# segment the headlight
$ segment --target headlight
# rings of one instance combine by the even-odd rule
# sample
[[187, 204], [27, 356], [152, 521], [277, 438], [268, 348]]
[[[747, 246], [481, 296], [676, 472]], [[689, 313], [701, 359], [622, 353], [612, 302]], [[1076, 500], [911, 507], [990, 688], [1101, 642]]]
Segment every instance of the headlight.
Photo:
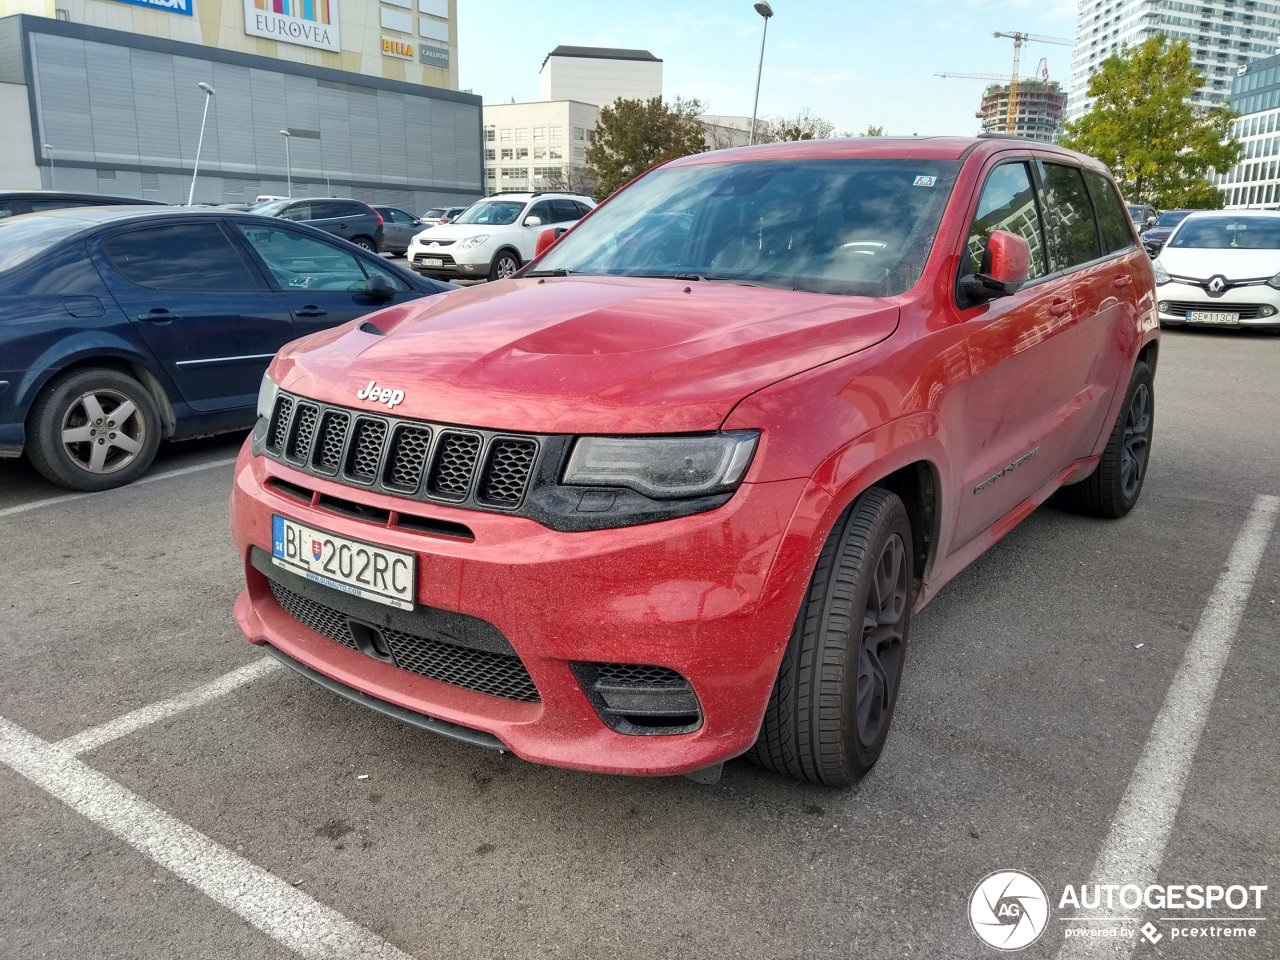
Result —
[[738, 487], [751, 461], [758, 439], [756, 431], [739, 431], [695, 436], [643, 437], [584, 437], [577, 440], [565, 471], [564, 484], [571, 485], [626, 487], [653, 499], [675, 499], [705, 496], [730, 491]]
[[1267, 281], [1268, 286], [1276, 289], [1280, 289], [1280, 274], [1277, 274]]
[[264, 372], [260, 386], [257, 403], [257, 417], [269, 419], [273, 412], [279, 389], [278, 385]]
[[489, 235], [484, 234], [480, 234], [461, 240], [458, 245], [462, 249], [471, 249], [484, 243], [489, 239]]
[[1155, 284], [1162, 285], [1171, 281], [1171, 276], [1163, 266], [1158, 259], [1154, 261]]

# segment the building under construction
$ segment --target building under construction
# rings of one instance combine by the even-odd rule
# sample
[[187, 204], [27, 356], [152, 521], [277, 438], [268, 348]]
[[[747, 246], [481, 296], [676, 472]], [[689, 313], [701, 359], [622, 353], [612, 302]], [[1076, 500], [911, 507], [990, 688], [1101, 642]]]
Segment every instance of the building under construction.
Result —
[[1008, 128], [1010, 84], [994, 84], [986, 89], [976, 116], [981, 122], [983, 133], [1011, 133], [1039, 141], [1056, 142], [1061, 133], [1061, 122], [1066, 102], [1066, 95], [1058, 82], [1036, 79], [1025, 79], [1018, 82], [1014, 98], [1014, 121], [1012, 131]]

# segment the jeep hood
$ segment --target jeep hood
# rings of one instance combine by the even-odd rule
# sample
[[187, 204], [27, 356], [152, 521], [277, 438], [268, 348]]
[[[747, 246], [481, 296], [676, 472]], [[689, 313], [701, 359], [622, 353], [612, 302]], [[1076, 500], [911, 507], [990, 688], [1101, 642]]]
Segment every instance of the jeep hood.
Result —
[[[506, 281], [463, 289], [387, 309], [366, 319], [307, 337], [284, 348], [272, 366], [272, 376], [284, 390], [345, 406], [455, 424], [549, 433], [637, 433], [715, 430], [740, 399], [772, 383], [886, 340], [898, 323], [899, 307], [887, 301], [697, 281], [573, 277]], [[405, 395], [394, 407], [355, 396], [371, 383]], [[366, 331], [373, 324], [386, 335]]]

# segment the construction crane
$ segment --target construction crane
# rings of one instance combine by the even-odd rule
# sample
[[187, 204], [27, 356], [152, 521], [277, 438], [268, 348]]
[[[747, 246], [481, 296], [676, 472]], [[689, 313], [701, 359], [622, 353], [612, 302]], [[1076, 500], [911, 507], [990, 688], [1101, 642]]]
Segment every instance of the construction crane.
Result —
[[1015, 133], [1015, 100], [1019, 78], [1021, 51], [1023, 42], [1035, 42], [1074, 46], [1076, 40], [1031, 34], [1019, 31], [1006, 32], [996, 31], [993, 36], [999, 38], [1008, 38], [1014, 40], [1014, 49], [1006, 121], [1006, 133]]

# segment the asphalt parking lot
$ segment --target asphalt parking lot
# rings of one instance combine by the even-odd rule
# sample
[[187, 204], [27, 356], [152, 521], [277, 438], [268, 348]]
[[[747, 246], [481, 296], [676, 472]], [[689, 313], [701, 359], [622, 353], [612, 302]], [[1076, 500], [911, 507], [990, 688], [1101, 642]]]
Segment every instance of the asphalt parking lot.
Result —
[[[707, 958], [995, 957], [969, 930], [968, 901], [975, 884], [997, 868], [1024, 869], [1052, 893], [1093, 880], [1096, 864], [1137, 837], [1156, 883], [1270, 885], [1250, 939], [1179, 939], [1161, 911], [1144, 910], [1162, 938], [1066, 944], [1067, 911], [1054, 910], [1045, 933], [1021, 956], [1280, 957], [1280, 536], [1259, 520], [1280, 489], [1280, 336], [1168, 332], [1158, 369], [1154, 457], [1141, 504], [1125, 521], [1105, 523], [1043, 507], [943, 591], [916, 620], [894, 729], [879, 766], [854, 790], [834, 791], [794, 784], [734, 760], [718, 784], [618, 778], [547, 769], [420, 732], [346, 702], [263, 659], [238, 633], [230, 612], [242, 575], [228, 537], [226, 507], [237, 437], [197, 441], [165, 449], [142, 484], [98, 495], [59, 493], [20, 462], [0, 460], [0, 797], [0, 958], [416, 957]], [[1220, 681], [1206, 689], [1203, 734], [1169, 706], [1171, 689], [1209, 677], [1192, 638], [1210, 635], [1226, 658]], [[1256, 549], [1247, 584], [1218, 583], [1252, 530]], [[1183, 746], [1190, 774], [1179, 773], [1171, 744]], [[1223, 637], [1221, 602], [1237, 611]], [[1149, 791], [1174, 800], [1162, 817]]]

